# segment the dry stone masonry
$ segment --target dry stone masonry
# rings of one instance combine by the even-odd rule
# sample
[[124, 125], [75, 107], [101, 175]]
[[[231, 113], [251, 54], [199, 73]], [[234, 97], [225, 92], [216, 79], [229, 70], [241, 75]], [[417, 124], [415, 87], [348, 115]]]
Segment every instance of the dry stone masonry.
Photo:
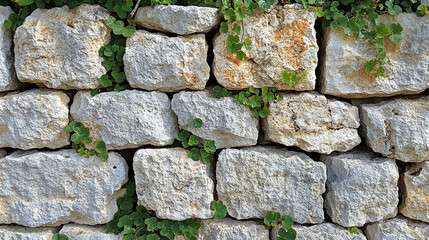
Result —
[[198, 237], [198, 239], [205, 240], [222, 240], [226, 239], [243, 240], [248, 240], [252, 239], [259, 240], [269, 240], [269, 231], [262, 225], [255, 221], [239, 221], [227, 218], [222, 220], [203, 220]]
[[69, 240], [122, 240], [123, 238], [122, 234], [119, 235], [109, 234], [105, 232], [106, 226], [104, 225], [90, 226], [74, 224], [68, 224], [63, 226], [59, 232], [61, 234], [63, 234], [67, 236]]
[[19, 226], [5, 225], [1, 226], [0, 227], [0, 239], [5, 240], [18, 240], [16, 239], [23, 240], [51, 240], [53, 236], [56, 232], [58, 232], [56, 228], [31, 228]]

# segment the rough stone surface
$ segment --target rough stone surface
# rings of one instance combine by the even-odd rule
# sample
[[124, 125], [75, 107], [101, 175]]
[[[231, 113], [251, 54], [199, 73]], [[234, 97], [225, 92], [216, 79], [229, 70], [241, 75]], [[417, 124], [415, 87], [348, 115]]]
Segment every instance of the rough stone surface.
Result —
[[66, 235], [68, 238], [68, 240], [121, 240], [123, 239], [123, 234], [117, 235], [110, 233], [106, 233], [106, 227], [105, 225], [93, 226], [89, 226], [74, 224], [68, 224], [63, 226], [59, 233]]
[[429, 122], [429, 96], [413, 99], [399, 99], [381, 102], [377, 104], [365, 104], [361, 105], [361, 118], [363, 134], [365, 136], [367, 144], [373, 151], [381, 153], [384, 157], [394, 158], [406, 162], [421, 162], [429, 159], [429, 129], [426, 124]]
[[266, 140], [276, 142], [288, 146], [296, 146], [306, 151], [328, 154], [334, 151], [345, 152], [357, 146], [361, 141], [357, 129], [359, 126], [359, 119], [358, 108], [348, 103], [336, 100], [327, 99], [325, 96], [312, 92], [308, 93], [287, 94], [283, 94], [284, 99], [272, 102], [269, 107], [271, 114], [264, 118], [262, 122]]
[[198, 240], [223, 240], [227, 239], [242, 240], [269, 240], [269, 231], [262, 225], [255, 221], [239, 221], [227, 218], [220, 220], [206, 220], [202, 221], [199, 231]]
[[58, 231], [54, 228], [31, 228], [19, 226], [9, 225], [0, 225], [0, 239], [3, 240], [51, 240], [53, 235]]
[[368, 239], [369, 240], [427, 240], [429, 235], [429, 224], [419, 222], [410, 220], [402, 217], [392, 219], [383, 221], [377, 223], [371, 224], [366, 227], [365, 233]]
[[[202, 91], [196, 92], [182, 92], [174, 95], [171, 104], [174, 111], [178, 118], [179, 126], [182, 128], [186, 126], [188, 131], [201, 138], [215, 140], [215, 144], [217, 148], [225, 148], [256, 145], [258, 137], [258, 125], [259, 119], [254, 117], [249, 109], [244, 106], [237, 103], [233, 97], [224, 97], [219, 99], [213, 98], [211, 93]], [[203, 122], [203, 127], [196, 129], [190, 123], [194, 118], [200, 118]]]
[[174, 33], [181, 35], [185, 35], [195, 33], [207, 32], [214, 28], [219, 23], [220, 17], [217, 8], [190, 6], [183, 6], [171, 5], [167, 6], [163, 5], [157, 5], [153, 7], [143, 7], [139, 8], [134, 19], [138, 24], [145, 28]]
[[322, 194], [325, 192], [326, 168], [324, 164], [313, 160], [305, 154], [274, 147], [259, 147], [239, 149], [225, 149], [219, 155], [216, 171], [218, 196], [227, 207], [229, 215], [237, 219], [264, 218], [266, 211], [275, 211], [285, 215], [291, 215], [295, 222], [302, 223], [320, 223], [324, 219]]
[[140, 29], [127, 39], [126, 48], [126, 52], [124, 56], [124, 62], [125, 72], [128, 81], [132, 87], [150, 90], [158, 90], [168, 92], [172, 92], [187, 88], [197, 90], [203, 90], [210, 76], [210, 69], [207, 60], [208, 45], [207, 45], [204, 34], [199, 34], [187, 36], [169, 37], [163, 34], [155, 33], [151, 33]]
[[174, 148], [170, 149], [141, 149], [137, 151], [133, 159], [133, 163], [136, 183], [136, 190], [138, 197], [138, 204], [142, 205], [149, 210], [153, 210], [159, 218], [181, 221], [191, 218], [207, 219], [211, 217], [210, 203], [213, 199], [214, 184], [212, 179], [209, 165], [206, 165], [199, 161], [194, 161], [188, 157], [188, 151], [181, 148]]
[[387, 78], [379, 77], [375, 79], [371, 73], [366, 73], [364, 65], [366, 62], [375, 58], [377, 54], [373, 46], [369, 45], [366, 40], [358, 40], [353, 36], [348, 36], [341, 30], [333, 30], [326, 28], [324, 31], [325, 38], [323, 42], [326, 47], [326, 54], [323, 62], [321, 82], [321, 92], [327, 94], [349, 98], [361, 98], [379, 96], [389, 96], [401, 94], [413, 94], [421, 92], [429, 87], [429, 27], [429, 16], [419, 17], [412, 13], [402, 13], [397, 17], [386, 15], [380, 16], [377, 20], [382, 21], [388, 26], [393, 23], [400, 23], [403, 28], [402, 34], [404, 38], [401, 42], [395, 43], [386, 37], [385, 51], [387, 52], [387, 58], [393, 64], [385, 66]]
[[6, 156], [7, 154], [8, 153], [4, 150], [0, 149], [0, 158], [2, 158]]
[[[251, 87], [261, 88], [263, 86], [272, 86], [282, 90], [288, 89], [299, 90], [313, 90], [315, 86], [318, 46], [314, 26], [316, 18], [316, 14], [311, 11], [303, 9], [301, 5], [297, 4], [273, 7], [265, 13], [255, 13], [253, 16], [244, 18], [242, 28], [243, 36], [251, 40], [251, 50], [241, 49], [246, 53], [247, 57], [240, 61], [228, 52], [226, 47], [227, 38], [228, 34], [221, 34], [214, 38], [214, 53], [213, 72], [218, 82], [226, 88], [235, 90], [244, 89]], [[286, 83], [282, 83], [281, 74], [284, 71], [300, 73], [305, 70], [307, 74], [303, 82], [291, 87]]]
[[124, 159], [118, 153], [109, 153], [109, 160], [105, 164], [97, 157], [86, 158], [78, 156], [73, 149], [50, 152], [43, 152], [31, 151], [25, 152], [19, 151], [0, 159], [0, 187], [0, 224], [6, 224], [15, 223], [20, 225], [32, 227], [47, 226], [58, 226], [65, 223], [72, 222], [91, 225], [104, 224], [110, 221], [117, 210], [116, 200], [122, 195], [121, 186], [127, 182], [128, 174], [128, 167]]
[[[293, 228], [297, 233], [296, 240], [365, 240], [367, 239], [364, 234], [353, 234], [348, 231], [345, 228], [332, 223], [325, 222], [320, 224], [309, 226], [298, 225], [294, 225]], [[278, 235], [278, 231], [281, 226], [280, 223], [277, 227], [273, 228], [270, 233], [271, 239], [275, 239]]]
[[61, 8], [45, 9], [36, 9], [31, 15], [27, 17], [22, 26], [18, 27], [15, 33], [14, 39], [15, 47], [15, 65], [17, 76], [20, 81], [33, 83], [51, 88], [62, 89], [91, 89], [99, 87], [99, 79], [106, 71], [101, 63], [104, 59], [98, 54], [99, 48], [110, 42], [110, 29], [99, 20], [109, 18], [109, 12], [98, 5], [89, 5], [85, 4], [69, 11], [67, 5]]
[[366, 223], [379, 221], [396, 216], [399, 199], [398, 198], [398, 187], [397, 187], [399, 176], [395, 160], [384, 158], [379, 158], [372, 152], [360, 149], [348, 153], [334, 154], [327, 156], [322, 156], [321, 160], [326, 164], [328, 177], [327, 184], [327, 191], [325, 195], [325, 207], [333, 222], [337, 223], [345, 227], [362, 226]]
[[405, 216], [412, 219], [423, 221], [429, 223], [429, 163], [427, 160], [426, 162], [418, 163], [408, 166], [405, 172], [401, 178], [402, 202], [400, 208], [400, 212]]
[[133, 148], [148, 144], [158, 146], [162, 146], [172, 144], [178, 133], [176, 118], [170, 107], [170, 101], [168, 97], [165, 93], [157, 92], [147, 92], [135, 90], [126, 90], [119, 92], [107, 92], [92, 96], [89, 91], [81, 91], [76, 94], [70, 110], [72, 116], [74, 120], [80, 122], [91, 129], [91, 136], [94, 142], [100, 140], [105, 142], [108, 149], [118, 149]]
[[69, 134], [62, 129], [69, 123], [69, 113], [68, 104], [70, 100], [66, 93], [58, 91], [42, 89], [36, 89], [23, 92], [14, 92], [6, 95], [0, 98], [0, 147], [9, 147], [23, 149], [43, 148], [45, 147], [53, 149], [62, 147], [69, 144]]
[[[19, 88], [21, 84], [17, 79], [15, 74], [14, 65], [14, 61], [12, 43], [13, 42], [12, 35], [12, 31], [1, 24], [0, 27], [0, 39], [3, 39], [0, 43], [0, 92], [5, 91], [15, 90]], [[0, 6], [0, 24], [7, 20], [9, 15], [14, 11], [9, 7]]]

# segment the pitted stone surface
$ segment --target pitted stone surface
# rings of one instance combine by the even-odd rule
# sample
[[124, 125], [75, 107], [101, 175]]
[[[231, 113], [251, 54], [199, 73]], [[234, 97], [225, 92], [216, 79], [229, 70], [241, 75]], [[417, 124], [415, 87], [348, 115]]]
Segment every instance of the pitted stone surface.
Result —
[[262, 225], [255, 221], [239, 221], [227, 218], [220, 220], [203, 220], [199, 231], [198, 240], [223, 240], [227, 239], [242, 240], [269, 240], [269, 231]]
[[212, 179], [210, 178], [212, 174], [209, 166], [199, 161], [194, 161], [188, 157], [188, 150], [180, 148], [172, 148], [170, 149], [141, 149], [137, 151], [133, 159], [133, 163], [136, 183], [136, 190], [138, 197], [138, 204], [143, 205], [146, 209], [155, 211], [157, 217], [171, 220], [180, 221], [192, 218], [207, 219], [212, 217], [210, 207], [210, 203], [213, 199], [214, 184]]
[[15, 223], [20, 225], [32, 227], [49, 226], [59, 226], [65, 223], [73, 222], [91, 225], [104, 224], [110, 221], [117, 210], [117, 199], [124, 194], [120, 187], [128, 181], [128, 167], [124, 158], [116, 153], [109, 153], [109, 160], [105, 164], [97, 157], [86, 158], [78, 156], [74, 149], [49, 152], [30, 151], [26, 152], [19, 151], [0, 159], [0, 198], [0, 224], [7, 224]]
[[[258, 136], [258, 118], [252, 116], [252, 112], [246, 107], [240, 104], [232, 97], [225, 97], [218, 99], [214, 98], [211, 93], [203, 91], [193, 92], [187, 92], [183, 91], [174, 95], [171, 104], [174, 111], [178, 118], [179, 125], [182, 129], [187, 126], [186, 130], [201, 138], [215, 140], [215, 144], [217, 148], [225, 148], [256, 145]], [[203, 122], [202, 128], [193, 128], [191, 121], [196, 118], [200, 118]]]
[[177, 122], [176, 118], [170, 106], [170, 101], [168, 97], [165, 93], [157, 92], [149, 92], [134, 90], [126, 90], [119, 92], [107, 92], [92, 96], [89, 91], [82, 91], [77, 93], [74, 98], [70, 111], [74, 120], [80, 122], [91, 129], [90, 133], [94, 143], [95, 141], [102, 140], [105, 142], [108, 149], [118, 149], [133, 148], [148, 144], [158, 146], [162, 146], [172, 144], [178, 133]]
[[265, 139], [288, 146], [296, 146], [306, 151], [328, 154], [334, 151], [344, 152], [350, 150], [359, 144], [361, 140], [358, 134], [359, 120], [358, 108], [348, 103], [336, 100], [327, 99], [325, 96], [312, 92], [304, 93], [283, 93], [284, 99], [274, 101], [269, 105], [270, 114], [262, 120], [263, 129], [265, 134]]
[[388, 38], [385, 39], [385, 50], [387, 54], [387, 59], [391, 61], [391, 65], [385, 64], [387, 78], [380, 77], [375, 78], [372, 73], [365, 73], [365, 63], [376, 58], [377, 53], [374, 47], [369, 45], [365, 39], [357, 39], [353, 36], [348, 36], [341, 29], [333, 30], [329, 28], [324, 28], [324, 34], [325, 38], [323, 42], [326, 47], [326, 53], [323, 61], [321, 83], [321, 93], [349, 98], [360, 98], [380, 96], [389, 96], [401, 94], [416, 94], [423, 91], [429, 87], [429, 27], [429, 16], [419, 17], [414, 13], [403, 13], [396, 17], [387, 14], [380, 16], [377, 20], [378, 22], [382, 21], [388, 26], [393, 23], [400, 23], [403, 28], [402, 34], [404, 38], [398, 43], [394, 43]]
[[264, 218], [266, 211], [275, 211], [285, 215], [291, 215], [295, 222], [302, 223], [320, 223], [324, 219], [322, 194], [325, 192], [326, 168], [324, 164], [313, 160], [305, 154], [286, 150], [281, 148], [259, 146], [240, 149], [225, 149], [220, 152], [216, 170], [218, 200], [222, 200], [227, 207], [229, 215], [237, 219]]
[[373, 151], [381, 153], [383, 156], [400, 160], [406, 162], [421, 162], [429, 159], [429, 129], [427, 125], [429, 122], [429, 96], [412, 99], [397, 99], [388, 101], [384, 101], [376, 104], [365, 104], [361, 105], [361, 118], [363, 134], [367, 140], [367, 144]]
[[69, 144], [69, 134], [62, 129], [69, 123], [69, 113], [68, 104], [70, 100], [68, 96], [64, 92], [44, 89], [35, 89], [22, 92], [14, 92], [0, 97], [0, 147], [11, 147], [25, 150], [37, 148], [49, 148], [53, 149], [62, 147]]
[[[257, 13], [243, 20], [242, 30], [242, 35], [252, 41], [251, 50], [241, 49], [248, 55], [242, 60], [238, 60], [227, 51], [227, 40], [228, 34], [220, 34], [214, 38], [214, 54], [213, 71], [216, 78], [219, 83], [228, 89], [237, 90], [244, 89], [252, 87], [259, 88], [263, 86], [271, 86], [281, 90], [297, 90], [301, 91], [314, 89], [316, 77], [315, 71], [318, 61], [317, 57], [318, 47], [314, 25], [317, 17], [313, 11], [305, 10], [300, 4], [289, 4], [284, 6], [274, 6], [266, 12]], [[307, 74], [304, 82], [298, 83], [291, 88], [288, 83], [282, 83], [281, 73], [284, 71], [295, 72], [300, 75], [304, 70]]]
[[327, 191], [325, 195], [325, 207], [333, 222], [337, 223], [345, 227], [362, 226], [367, 223], [375, 222], [396, 216], [398, 203], [398, 183], [399, 175], [395, 160], [384, 158], [379, 158], [372, 152], [360, 149], [348, 153], [334, 154], [327, 156], [322, 156], [321, 160], [326, 164], [328, 177], [327, 184]]
[[128, 81], [132, 87], [150, 90], [158, 90], [166, 92], [173, 92], [188, 88], [195, 90], [203, 90], [210, 76], [210, 69], [207, 61], [207, 56], [208, 46], [206, 42], [204, 34], [199, 34], [187, 36], [169, 37], [163, 34], [155, 33], [151, 33], [140, 29], [127, 39], [126, 50], [124, 57], [124, 62], [125, 72]]
[[0, 239], [3, 240], [52, 240], [52, 236], [57, 232], [57, 229], [53, 228], [31, 228], [19, 226], [9, 225], [0, 225]]
[[14, 36], [15, 50], [15, 66], [18, 79], [23, 82], [33, 83], [50, 88], [61, 89], [93, 89], [99, 86], [99, 78], [107, 72], [101, 64], [104, 59], [98, 55], [99, 49], [110, 42], [110, 29], [99, 20], [109, 18], [109, 12], [100, 6], [83, 4], [71, 10], [66, 6], [61, 8], [45, 9], [36, 9], [31, 15], [27, 17], [22, 25], [18, 27]]
[[194, 33], [207, 32], [216, 27], [220, 19], [220, 15], [217, 8], [190, 6], [183, 6], [171, 5], [167, 6], [163, 5], [157, 5], [153, 7], [143, 7], [139, 8], [134, 19], [138, 24], [145, 28], [157, 30], [159, 31], [175, 33], [181, 35], [185, 35]]
[[122, 240], [123, 238], [123, 234], [116, 235], [112, 233], [106, 233], [106, 226], [104, 225], [93, 226], [89, 226], [74, 224], [68, 224], [63, 226], [59, 233], [67, 236], [69, 240]]
[[411, 220], [401, 217], [397, 217], [399, 218], [395, 218], [371, 224], [366, 227], [365, 233], [368, 239], [369, 240], [424, 240], [428, 239], [429, 233], [429, 224]]

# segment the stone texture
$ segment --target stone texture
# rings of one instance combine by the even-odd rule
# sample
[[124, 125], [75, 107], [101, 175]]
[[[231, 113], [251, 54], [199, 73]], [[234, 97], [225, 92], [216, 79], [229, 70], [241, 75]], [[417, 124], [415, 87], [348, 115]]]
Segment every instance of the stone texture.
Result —
[[73, 149], [50, 152], [43, 152], [31, 151], [25, 152], [19, 151], [0, 159], [0, 196], [0, 224], [6, 224], [15, 223], [20, 225], [32, 227], [47, 226], [58, 226], [65, 223], [72, 222], [91, 225], [104, 224], [110, 221], [117, 210], [116, 200], [125, 192], [120, 190], [121, 186], [127, 182], [128, 174], [128, 167], [124, 159], [118, 153], [109, 153], [109, 160], [105, 164], [97, 157], [86, 158], [78, 156]]
[[272, 102], [269, 107], [271, 114], [262, 121], [263, 128], [266, 140], [276, 142], [288, 146], [296, 146], [306, 151], [328, 154], [334, 151], [345, 152], [357, 146], [361, 141], [357, 129], [359, 126], [359, 119], [358, 108], [348, 103], [336, 100], [328, 99], [324, 96], [313, 92], [307, 92], [305, 93], [289, 94], [287, 93], [283, 94], [284, 99]]
[[220, 220], [206, 220], [202, 221], [199, 231], [198, 240], [223, 240], [227, 239], [242, 240], [269, 240], [269, 231], [262, 225], [255, 221], [238, 221], [228, 218]]
[[53, 149], [62, 147], [69, 144], [69, 134], [62, 129], [69, 123], [69, 113], [68, 104], [70, 100], [68, 96], [64, 92], [42, 89], [35, 89], [19, 93], [20, 92], [14, 92], [6, 95], [0, 98], [0, 147], [9, 147], [23, 149], [43, 148], [45, 147]]
[[427, 160], [426, 162], [418, 163], [408, 166], [405, 172], [401, 178], [401, 183], [402, 203], [400, 207], [400, 212], [405, 216], [412, 219], [423, 221], [429, 223], [429, 163]]
[[[293, 228], [297, 233], [296, 240], [365, 240], [367, 239], [364, 234], [353, 234], [343, 227], [337, 225], [332, 223], [325, 222], [320, 224], [310, 226], [298, 225], [294, 225]], [[280, 223], [277, 227], [273, 228], [270, 233], [271, 239], [275, 239], [278, 235], [278, 231], [281, 226]]]
[[106, 226], [104, 225], [93, 226], [89, 226], [74, 224], [68, 224], [63, 226], [59, 233], [66, 235], [68, 238], [68, 240], [122, 240], [123, 238], [123, 234], [117, 235], [110, 233], [106, 233]]
[[413, 13], [402, 13], [397, 17], [386, 15], [380, 16], [376, 21], [382, 21], [388, 26], [393, 23], [400, 23], [403, 28], [402, 34], [404, 38], [401, 42], [397, 43], [392, 42], [389, 38], [385, 38], [385, 46], [384, 48], [387, 53], [387, 58], [391, 61], [392, 65], [385, 65], [387, 78], [379, 77], [375, 79], [371, 73], [366, 73], [364, 65], [366, 62], [375, 58], [377, 54], [373, 46], [369, 45], [366, 40], [359, 40], [352, 36], [348, 36], [341, 30], [333, 30], [326, 28], [324, 31], [325, 38], [323, 42], [326, 47], [326, 52], [323, 63], [321, 78], [321, 92], [327, 94], [349, 98], [361, 98], [379, 96], [389, 96], [401, 94], [415, 94], [423, 91], [429, 87], [429, 27], [429, 16], [422, 17], [418, 17]]
[[[179, 125], [182, 129], [187, 126], [187, 130], [193, 134], [201, 138], [215, 140], [215, 144], [217, 148], [226, 148], [235, 147], [256, 145], [258, 137], [258, 127], [259, 119], [253, 116], [251, 111], [246, 107], [237, 103], [233, 97], [224, 97], [219, 99], [213, 98], [211, 93], [202, 91], [196, 92], [187, 92], [183, 91], [174, 95], [171, 104], [174, 111], [178, 118]], [[194, 118], [200, 118], [203, 122], [203, 127], [196, 129], [189, 125]]]
[[322, 156], [321, 160], [326, 164], [328, 177], [327, 184], [327, 191], [325, 195], [325, 207], [333, 222], [337, 223], [345, 227], [362, 226], [367, 223], [380, 221], [395, 216], [397, 212], [398, 200], [398, 187], [397, 187], [399, 176], [395, 160], [384, 158], [379, 158], [372, 152], [360, 149], [347, 153], [337, 154], [333, 154], [329, 156]]
[[406, 162], [421, 162], [429, 159], [429, 130], [426, 125], [429, 121], [429, 96], [412, 99], [398, 99], [381, 102], [377, 104], [365, 104], [361, 105], [361, 119], [363, 134], [365, 136], [367, 144], [373, 151], [381, 153], [384, 157], [394, 158]]
[[245, 149], [226, 149], [220, 152], [216, 170], [218, 198], [227, 206], [229, 215], [237, 219], [264, 218], [266, 210], [279, 212], [283, 215], [291, 215], [296, 223], [320, 223], [324, 219], [322, 194], [325, 192], [326, 168], [324, 164], [313, 160], [305, 154], [274, 147], [259, 147], [243, 148]]
[[[255, 13], [253, 16], [244, 18], [242, 28], [243, 36], [251, 40], [251, 50], [241, 49], [246, 53], [247, 57], [242, 60], [238, 60], [226, 50], [227, 34], [221, 34], [215, 37], [214, 42], [214, 53], [213, 72], [218, 82], [226, 88], [235, 90], [244, 89], [252, 87], [260, 88], [263, 86], [271, 86], [283, 90], [287, 89], [301, 91], [314, 89], [316, 77], [315, 72], [318, 60], [317, 58], [318, 46], [314, 26], [316, 18], [316, 14], [312, 11], [306, 10], [299, 4], [292, 4], [284, 6], [274, 6], [265, 13]], [[299, 74], [303, 71], [306, 71], [307, 75], [302, 83], [297, 83], [294, 87], [290, 87], [287, 83], [282, 83], [281, 74], [284, 71], [295, 72]]]
[[185, 35], [195, 33], [207, 32], [216, 27], [220, 19], [220, 15], [217, 8], [190, 6], [185, 6], [171, 5], [167, 6], [163, 5], [157, 5], [153, 7], [143, 7], [139, 8], [134, 19], [138, 24], [145, 28], [166, 32], [169, 32], [181, 35]]
[[150, 90], [158, 90], [168, 92], [172, 92], [187, 88], [197, 90], [203, 90], [210, 76], [210, 69], [207, 60], [208, 45], [207, 45], [204, 34], [199, 34], [187, 36], [169, 37], [163, 34], [155, 33], [151, 33], [140, 29], [127, 39], [126, 48], [126, 52], [124, 56], [124, 62], [125, 72], [128, 81], [132, 87]]
[[89, 5], [85, 4], [70, 10], [65, 6], [61, 8], [45, 9], [36, 9], [31, 15], [27, 17], [22, 26], [18, 27], [15, 33], [14, 39], [15, 47], [15, 66], [18, 79], [23, 82], [33, 83], [50, 88], [63, 89], [93, 89], [99, 86], [99, 79], [106, 71], [101, 63], [104, 59], [98, 54], [99, 48], [110, 42], [110, 29], [99, 20], [108, 18], [110, 14], [104, 9], [97, 5]]
[[[14, 65], [13, 49], [12, 44], [13, 40], [12, 35], [12, 31], [1, 24], [0, 27], [0, 39], [3, 39], [0, 43], [0, 92], [5, 91], [15, 90], [19, 88], [21, 84], [17, 79], [15, 74]], [[0, 23], [3, 23], [13, 11], [10, 7], [0, 6]]]
[[188, 150], [180, 148], [173, 148], [169, 149], [141, 149], [137, 151], [133, 159], [133, 163], [136, 183], [136, 190], [138, 197], [138, 204], [143, 206], [149, 210], [153, 210], [159, 218], [181, 221], [191, 218], [207, 219], [211, 217], [210, 203], [213, 199], [214, 182], [211, 178], [212, 173], [210, 167], [199, 161], [194, 161], [187, 156]]
[[75, 95], [73, 103], [70, 109], [71, 114], [74, 120], [80, 122], [91, 129], [91, 136], [94, 141], [101, 140], [105, 142], [108, 149], [118, 149], [133, 148], [148, 144], [158, 146], [162, 146], [172, 144], [178, 133], [176, 118], [170, 107], [170, 101], [168, 97], [165, 93], [157, 92], [147, 92], [135, 90], [126, 90], [119, 92], [107, 92], [92, 96], [89, 91], [83, 91], [79, 92]]
[[0, 158], [2, 158], [6, 156], [7, 154], [8, 153], [4, 150], [0, 149]]
[[405, 218], [400, 217], [398, 218], [391, 219], [368, 225], [366, 228], [365, 233], [368, 239], [369, 240], [427, 240], [429, 235], [429, 224], [419, 222], [410, 220]]
[[54, 228], [31, 228], [19, 226], [9, 225], [0, 225], [0, 239], [3, 240], [51, 240], [53, 235], [58, 231]]

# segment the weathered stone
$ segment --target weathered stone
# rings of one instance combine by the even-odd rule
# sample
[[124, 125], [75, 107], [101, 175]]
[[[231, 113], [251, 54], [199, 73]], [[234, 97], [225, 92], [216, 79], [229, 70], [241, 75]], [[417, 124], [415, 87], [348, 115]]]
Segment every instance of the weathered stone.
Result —
[[394, 158], [406, 162], [421, 162], [429, 159], [429, 130], [426, 125], [429, 121], [429, 96], [413, 99], [399, 99], [381, 102], [377, 104], [365, 104], [361, 105], [361, 118], [363, 134], [367, 140], [367, 144], [373, 151], [381, 153], [384, 157]]
[[345, 227], [362, 226], [367, 223], [383, 220], [395, 216], [397, 212], [398, 200], [398, 187], [397, 187], [399, 176], [395, 160], [384, 158], [379, 158], [373, 153], [369, 151], [359, 149], [348, 153], [337, 154], [333, 154], [329, 156], [322, 156], [321, 160], [326, 164], [328, 177], [327, 184], [327, 191], [325, 195], [325, 207], [333, 222], [337, 223]]
[[0, 147], [9, 147], [23, 149], [43, 148], [45, 147], [53, 149], [62, 147], [69, 144], [69, 134], [62, 129], [69, 123], [69, 113], [68, 104], [70, 100], [66, 93], [58, 91], [42, 89], [35, 89], [19, 93], [20, 92], [14, 92], [6, 95], [0, 98]]
[[[313, 90], [315, 87], [318, 46], [314, 26], [316, 18], [316, 14], [312, 11], [306, 10], [299, 4], [291, 4], [284, 6], [274, 6], [265, 13], [261, 12], [245, 18], [242, 24], [242, 36], [251, 40], [251, 50], [241, 49], [248, 55], [242, 60], [238, 60], [227, 51], [227, 40], [228, 34], [221, 34], [215, 37], [214, 42], [214, 53], [213, 72], [218, 82], [226, 88], [235, 90], [244, 89], [252, 87], [260, 88], [263, 86], [271, 86], [283, 90]], [[304, 78], [304, 82], [298, 83], [292, 87], [286, 83], [282, 83], [281, 73], [284, 71], [295, 72], [300, 76], [304, 70], [307, 74]]]
[[0, 225], [0, 239], [3, 240], [51, 240], [53, 235], [58, 231], [54, 228], [31, 228], [19, 226], [9, 225]]
[[176, 118], [170, 107], [170, 101], [168, 97], [165, 93], [157, 92], [147, 92], [135, 90], [126, 90], [119, 92], [107, 92], [92, 96], [89, 91], [82, 91], [77, 93], [74, 98], [74, 101], [70, 109], [71, 114], [74, 120], [80, 122], [91, 129], [91, 136], [94, 141], [102, 140], [105, 142], [108, 149], [118, 149], [133, 148], [148, 144], [159, 146], [169, 145], [173, 142], [178, 133]]
[[140, 29], [127, 39], [126, 50], [124, 58], [125, 73], [128, 81], [132, 87], [150, 90], [157, 90], [171, 92], [182, 90], [187, 88], [197, 90], [203, 90], [210, 76], [210, 68], [206, 61], [208, 48], [204, 34], [191, 35], [189, 36], [169, 37], [163, 34], [155, 33], [151, 33]]
[[[12, 31], [1, 24], [0, 27], [0, 39], [3, 39], [0, 43], [0, 92], [5, 91], [15, 90], [19, 88], [21, 84], [17, 79], [15, 73], [14, 66], [14, 62], [12, 42]], [[0, 6], [0, 23], [3, 23], [13, 11], [10, 7]]]
[[387, 54], [387, 59], [391, 60], [391, 65], [385, 65], [386, 73], [387, 77], [379, 77], [375, 78], [372, 73], [365, 73], [365, 63], [376, 58], [377, 53], [374, 47], [369, 45], [366, 40], [346, 35], [343, 30], [333, 30], [330, 28], [325, 28], [324, 33], [324, 45], [326, 49], [326, 53], [323, 62], [321, 80], [321, 92], [327, 94], [349, 98], [361, 98], [379, 96], [389, 96], [401, 94], [413, 94], [421, 92], [429, 87], [429, 27], [429, 16], [419, 17], [412, 13], [403, 13], [396, 17], [389, 15], [382, 15], [376, 20], [384, 22], [388, 26], [393, 23], [400, 23], [403, 28], [402, 34], [404, 38], [401, 42], [397, 43], [392, 42], [389, 38], [385, 38], [385, 50]]
[[110, 29], [99, 20], [109, 18], [109, 12], [98, 5], [90, 5], [84, 4], [69, 11], [67, 5], [61, 8], [45, 9], [36, 9], [15, 32], [14, 40], [15, 46], [15, 66], [18, 79], [23, 82], [35, 83], [41, 86], [59, 89], [92, 89], [99, 86], [99, 78], [107, 72], [101, 64], [104, 59], [98, 54], [99, 48], [110, 42]]
[[25, 152], [19, 151], [0, 159], [0, 203], [0, 224], [6, 224], [15, 223], [20, 225], [32, 227], [47, 226], [57, 226], [70, 222], [93, 225], [98, 224], [104, 224], [110, 221], [117, 210], [116, 202], [123, 192], [118, 190], [127, 182], [128, 167], [124, 159], [118, 153], [109, 153], [109, 160], [105, 163], [101, 162], [100, 158], [96, 157], [85, 158], [77, 155], [74, 149], [51, 152], [41, 152], [33, 151]]
[[0, 158], [2, 158], [6, 156], [7, 154], [8, 153], [4, 150], [0, 149]]
[[[259, 119], [253, 116], [251, 111], [244, 106], [237, 103], [235, 99], [231, 97], [225, 97], [218, 99], [211, 96], [211, 93], [202, 91], [196, 92], [187, 92], [183, 91], [174, 95], [171, 104], [174, 111], [178, 118], [179, 125], [182, 129], [187, 126], [187, 130], [193, 134], [201, 138], [215, 140], [215, 144], [217, 148], [225, 148], [256, 145], [258, 137], [258, 125]], [[200, 128], [194, 128], [190, 123], [194, 118], [198, 118], [202, 119], [204, 125]]]
[[419, 222], [410, 220], [402, 217], [391, 219], [368, 225], [365, 230], [365, 233], [368, 239], [369, 240], [427, 240], [429, 235], [429, 224]]
[[227, 206], [229, 215], [237, 219], [264, 218], [266, 211], [275, 211], [285, 215], [291, 215], [294, 220], [299, 223], [320, 223], [324, 219], [322, 195], [325, 191], [326, 171], [325, 165], [320, 162], [316, 162], [303, 153], [294, 152], [279, 148], [258, 146], [244, 149], [226, 149], [220, 152], [216, 170], [218, 198]]
[[145, 28], [174, 33], [181, 35], [185, 35], [195, 33], [207, 32], [214, 28], [219, 23], [220, 17], [217, 8], [190, 6], [185, 6], [171, 5], [167, 6], [163, 5], [157, 5], [153, 7], [148, 6], [139, 8], [134, 19], [138, 24]]
[[74, 224], [66, 224], [68, 225], [64, 225], [59, 233], [66, 235], [68, 238], [68, 240], [122, 240], [123, 238], [123, 234], [117, 235], [110, 233], [106, 233], [106, 227], [105, 225], [93, 226], [89, 226]]
[[262, 122], [266, 140], [276, 142], [288, 146], [296, 146], [306, 151], [328, 154], [334, 151], [345, 152], [357, 146], [361, 141], [357, 129], [359, 126], [359, 119], [358, 108], [348, 103], [336, 100], [327, 99], [325, 96], [311, 92], [290, 94], [287, 93], [283, 94], [284, 99], [275, 101], [270, 104], [269, 109], [272, 112]]
[[191, 218], [207, 219], [211, 217], [210, 203], [213, 199], [214, 184], [212, 179], [209, 165], [206, 165], [199, 161], [194, 161], [188, 157], [188, 150], [177, 148], [169, 149], [141, 149], [137, 151], [133, 159], [133, 163], [136, 183], [136, 190], [138, 197], [138, 203], [149, 210], [153, 210], [159, 218], [181, 221]]
[[[297, 225], [293, 225], [293, 229], [297, 232], [296, 240], [365, 240], [367, 239], [364, 234], [360, 233], [361, 234], [353, 234], [343, 227], [337, 225], [332, 223], [325, 222], [320, 224], [309, 226]], [[272, 229], [270, 235], [271, 239], [275, 239], [278, 235], [278, 231], [282, 225], [278, 225]]]
[[224, 240], [228, 239], [241, 240], [269, 240], [269, 231], [262, 225], [255, 221], [238, 221], [228, 218], [220, 220], [206, 220], [202, 221], [199, 231], [198, 240]]
[[429, 163], [427, 160], [426, 162], [418, 163], [412, 165], [407, 168], [403, 176], [401, 177], [402, 203], [400, 207], [400, 212], [405, 216], [412, 219], [423, 221], [429, 223]]

